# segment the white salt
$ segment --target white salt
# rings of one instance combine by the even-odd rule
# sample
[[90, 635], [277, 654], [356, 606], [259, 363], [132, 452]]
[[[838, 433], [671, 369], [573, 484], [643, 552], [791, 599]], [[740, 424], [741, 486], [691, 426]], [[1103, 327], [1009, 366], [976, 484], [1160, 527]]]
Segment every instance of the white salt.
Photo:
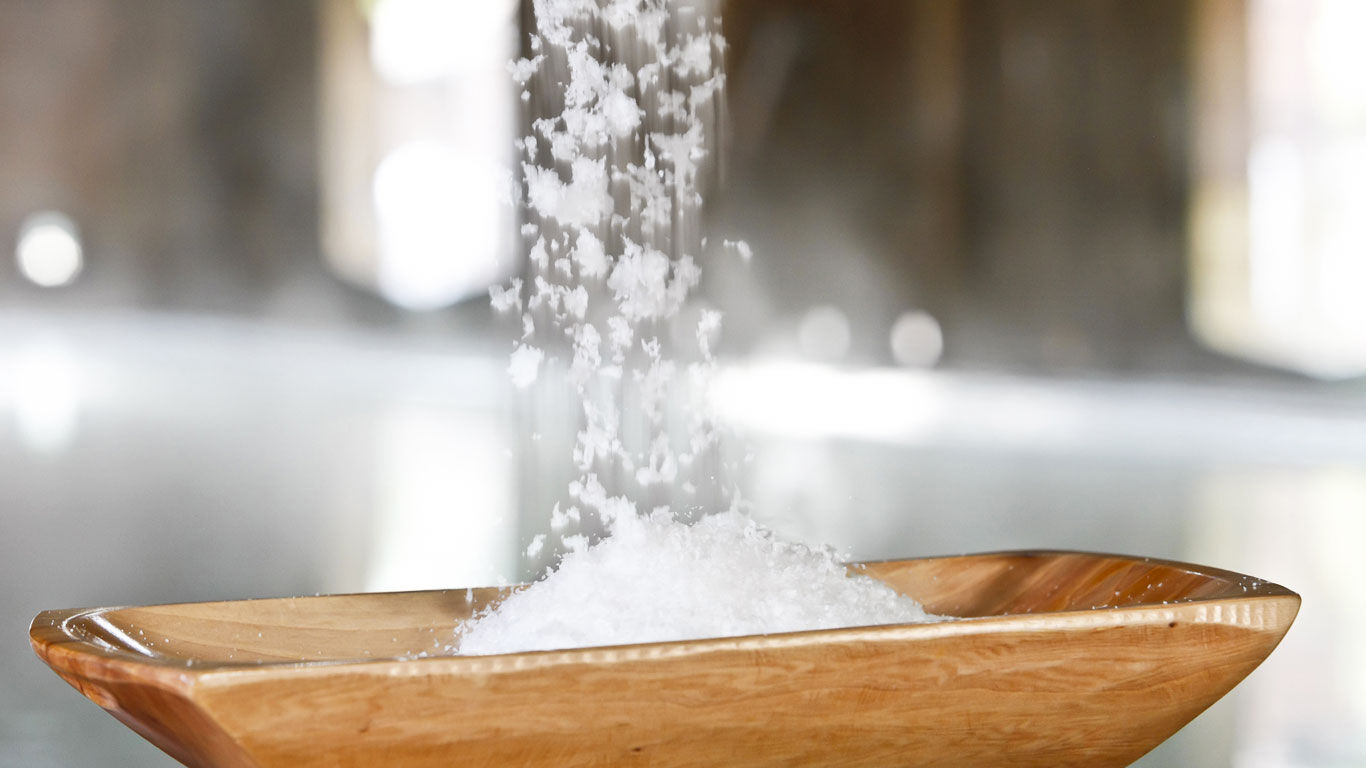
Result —
[[744, 262], [748, 262], [752, 259], [753, 253], [751, 246], [745, 241], [741, 240], [737, 241], [729, 240], [724, 240], [723, 244], [726, 248], [735, 250]]
[[[829, 551], [783, 542], [736, 510], [743, 506], [720, 453], [715, 422], [698, 403], [715, 366], [713, 351], [723, 326], [721, 313], [702, 307], [694, 328], [674, 334], [671, 327], [700, 281], [702, 191], [711, 173], [723, 102], [722, 41], [712, 0], [533, 0], [537, 29], [530, 42], [535, 55], [510, 66], [514, 81], [539, 96], [527, 108], [551, 113], [528, 116], [532, 133], [516, 143], [524, 157], [521, 189], [529, 261], [527, 278], [489, 292], [496, 310], [522, 312], [522, 342], [513, 350], [508, 375], [519, 389], [535, 384], [544, 365], [561, 366], [579, 397], [582, 421], [571, 454], [578, 475], [550, 514], [550, 538], [540, 533], [529, 543], [527, 557], [562, 557], [551, 574], [459, 627], [459, 652], [477, 654], [699, 638], [930, 620], [918, 604], [866, 576], [850, 576]], [[723, 250], [748, 261], [753, 253], [745, 242], [726, 240]]]
[[490, 287], [490, 297], [492, 306], [496, 311], [505, 312], [521, 308], [521, 291], [522, 283], [519, 278], [513, 278], [507, 288], [496, 286]]
[[604, 163], [587, 158], [579, 157], [573, 159], [569, 184], [564, 183], [554, 169], [541, 168], [528, 164], [523, 164], [528, 202], [537, 213], [548, 219], [553, 219], [570, 226], [583, 226], [595, 224], [612, 212], [612, 199], [608, 189], [608, 177]]
[[515, 349], [511, 355], [508, 372], [514, 386], [520, 389], [524, 389], [531, 385], [537, 378], [543, 356], [543, 352], [539, 349], [522, 343]]
[[606, 121], [611, 132], [615, 136], [622, 137], [629, 136], [640, 124], [643, 114], [636, 101], [619, 90], [615, 90], [603, 97], [603, 110]]
[[696, 331], [698, 346], [703, 352], [703, 357], [708, 359], [711, 355], [711, 345], [719, 333], [722, 319], [721, 313], [714, 310], [703, 310], [700, 315]]
[[577, 236], [574, 258], [582, 275], [590, 278], [605, 275], [608, 269], [608, 263], [603, 244], [591, 231], [581, 230]]
[[900, 595], [881, 582], [862, 575], [850, 575], [830, 552], [782, 541], [744, 515], [731, 511], [708, 516], [689, 526], [663, 514], [619, 518], [612, 536], [585, 550], [569, 553], [550, 577], [506, 598], [497, 608], [460, 627], [457, 645], [458, 653], [476, 655], [759, 634], [855, 626], [936, 621], [916, 601]]
[[622, 315], [629, 320], [637, 320], [663, 317], [677, 309], [669, 304], [668, 277], [671, 266], [670, 259], [661, 251], [643, 246], [626, 239], [624, 252], [619, 258], [608, 279], [607, 285], [612, 291]]

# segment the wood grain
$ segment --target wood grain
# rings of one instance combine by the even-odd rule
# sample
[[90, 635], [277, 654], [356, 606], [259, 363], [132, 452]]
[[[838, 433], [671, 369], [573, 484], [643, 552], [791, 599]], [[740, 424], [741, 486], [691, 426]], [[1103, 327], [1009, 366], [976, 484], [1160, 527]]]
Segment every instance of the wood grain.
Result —
[[1151, 749], [1237, 684], [1275, 648], [1299, 610], [1299, 597], [1283, 587], [1229, 572], [1178, 563], [1083, 553], [1031, 552], [883, 562], [854, 566], [959, 621], [481, 657], [453, 657], [444, 650], [456, 621], [506, 593], [493, 588], [44, 612], [29, 631], [36, 653], [73, 686], [174, 757], [189, 766], [660, 766], [1125, 765]]

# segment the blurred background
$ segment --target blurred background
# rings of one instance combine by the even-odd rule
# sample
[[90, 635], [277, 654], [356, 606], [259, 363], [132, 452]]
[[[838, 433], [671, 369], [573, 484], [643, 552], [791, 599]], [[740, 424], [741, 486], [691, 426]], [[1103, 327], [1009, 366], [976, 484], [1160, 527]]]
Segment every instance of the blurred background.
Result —
[[[1245, 684], [1140, 763], [1145, 766], [1366, 766], [1366, 595], [1355, 567], [1366, 538], [1366, 37], [1366, 4], [1351, 0], [863, 0], [748, 0], [720, 4], [729, 43], [729, 133], [722, 148], [725, 183], [709, 203], [713, 232], [750, 241], [755, 258], [706, 265], [704, 298], [728, 313], [717, 402], [750, 458], [742, 482], [760, 517], [788, 535], [832, 543], [856, 560], [1036, 547], [1114, 551], [1210, 563], [1282, 583], [1304, 594], [1304, 610], [1282, 646]], [[564, 487], [544, 456], [567, 454], [573, 418], [558, 400], [513, 393], [504, 375], [514, 331], [489, 311], [486, 288], [521, 269], [514, 213], [504, 204], [521, 113], [505, 64], [519, 52], [529, 11], [515, 0], [320, 0], [316, 2], [143, 0], [0, 0], [0, 627], [0, 766], [148, 766], [174, 763], [55, 678], [25, 647], [28, 621], [47, 608], [485, 584], [525, 577], [524, 542], [547, 526], [546, 489]]]

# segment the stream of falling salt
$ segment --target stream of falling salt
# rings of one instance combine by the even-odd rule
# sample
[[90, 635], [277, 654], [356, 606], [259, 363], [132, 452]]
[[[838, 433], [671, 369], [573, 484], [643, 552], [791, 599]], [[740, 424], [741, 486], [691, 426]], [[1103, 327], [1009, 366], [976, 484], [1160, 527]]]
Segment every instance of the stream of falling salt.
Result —
[[[920, 605], [868, 577], [850, 576], [829, 550], [782, 542], [747, 518], [718, 458], [718, 433], [705, 403], [722, 315], [688, 301], [701, 279], [703, 190], [715, 183], [722, 130], [725, 46], [714, 0], [535, 0], [531, 56], [511, 64], [533, 129], [520, 140], [522, 229], [529, 253], [528, 273], [490, 292], [494, 309], [520, 316], [521, 336], [510, 356], [509, 375], [518, 388], [534, 386], [549, 367], [562, 368], [579, 401], [581, 424], [572, 452], [577, 477], [569, 484], [567, 502], [551, 510], [552, 545], [564, 558], [548, 576], [458, 629], [459, 652], [481, 654], [928, 620]], [[728, 240], [712, 253], [749, 259], [749, 245]], [[533, 557], [548, 543], [541, 535], [527, 551]], [[692, 327], [677, 327], [684, 315]]]
[[532, 131], [520, 141], [524, 223], [531, 272], [491, 292], [496, 309], [520, 313], [522, 333], [508, 367], [514, 385], [534, 385], [545, 366], [562, 364], [580, 405], [582, 425], [572, 452], [578, 476], [569, 487], [569, 503], [552, 513], [552, 528], [565, 534], [568, 549], [581, 548], [611, 528], [616, 517], [664, 508], [685, 516], [694, 508], [686, 492], [711, 483], [718, 470], [716, 431], [703, 406], [679, 408], [680, 400], [702, 398], [713, 366], [712, 343], [720, 330], [721, 314], [703, 308], [682, 340], [675, 324], [700, 279], [702, 189], [713, 181], [721, 113], [723, 40], [710, 2], [667, 3], [656, 0], [536, 0], [532, 56], [512, 64], [513, 76], [522, 86]]

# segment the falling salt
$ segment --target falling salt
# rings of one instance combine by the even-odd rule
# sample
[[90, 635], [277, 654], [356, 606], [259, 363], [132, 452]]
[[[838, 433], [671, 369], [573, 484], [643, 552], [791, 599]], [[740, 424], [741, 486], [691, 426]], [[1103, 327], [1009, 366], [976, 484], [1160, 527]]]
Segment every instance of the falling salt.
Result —
[[508, 372], [514, 386], [520, 389], [527, 388], [536, 380], [543, 356], [543, 352], [539, 349], [522, 344], [518, 346], [512, 353]]
[[[457, 642], [460, 653], [482, 654], [932, 620], [917, 603], [869, 577], [848, 574], [831, 552], [782, 541], [741, 513], [744, 506], [720, 456], [718, 431], [703, 402], [724, 320], [716, 310], [698, 309], [694, 328], [675, 334], [672, 328], [700, 283], [702, 190], [714, 181], [724, 80], [716, 0], [535, 0], [531, 56], [510, 65], [511, 76], [522, 89], [532, 133], [516, 143], [523, 156], [520, 190], [529, 274], [489, 293], [496, 311], [521, 314], [522, 337], [510, 356], [509, 376], [519, 389], [535, 385], [544, 367], [563, 369], [581, 404], [581, 426], [571, 453], [577, 475], [550, 514], [551, 537], [538, 534], [528, 545], [527, 557], [561, 558], [546, 577], [460, 625]], [[720, 251], [748, 262], [753, 252], [743, 240], [724, 240]]]
[[744, 262], [749, 262], [752, 258], [753, 254], [751, 246], [745, 241], [724, 240], [723, 244], [726, 248], [734, 250]]

